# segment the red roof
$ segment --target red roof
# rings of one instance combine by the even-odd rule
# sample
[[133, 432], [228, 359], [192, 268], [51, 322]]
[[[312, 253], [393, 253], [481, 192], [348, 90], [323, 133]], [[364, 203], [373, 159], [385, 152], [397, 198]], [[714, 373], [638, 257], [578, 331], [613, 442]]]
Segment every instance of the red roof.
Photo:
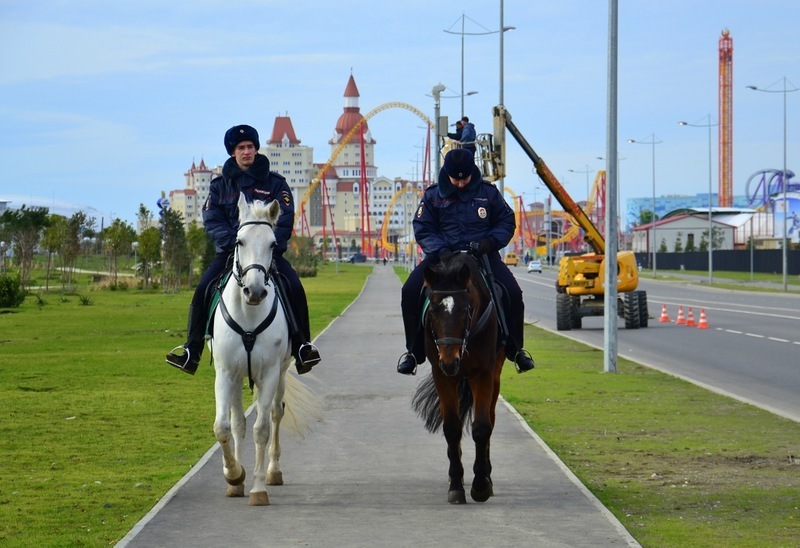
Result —
[[286, 135], [291, 145], [292, 144], [296, 145], [300, 144], [300, 140], [296, 136], [291, 120], [289, 116], [276, 116], [272, 134], [268, 142], [270, 144], [274, 144], [281, 143]]
[[360, 97], [357, 87], [355, 83], [352, 73], [350, 76], [344, 93], [344, 97]]

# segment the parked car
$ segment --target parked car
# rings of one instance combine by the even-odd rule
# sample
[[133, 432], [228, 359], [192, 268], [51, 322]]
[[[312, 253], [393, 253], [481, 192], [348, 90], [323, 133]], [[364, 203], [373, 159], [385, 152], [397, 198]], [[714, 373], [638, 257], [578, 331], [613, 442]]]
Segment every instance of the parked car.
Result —
[[364, 254], [360, 253], [354, 253], [348, 257], [347, 261], [354, 264], [355, 263], [366, 262], [366, 257]]
[[507, 252], [504, 258], [504, 260], [505, 264], [509, 266], [517, 266], [518, 264], [518, 259], [515, 253], [511, 252]]
[[542, 262], [538, 259], [534, 259], [528, 262], [527, 269], [527, 273], [534, 272], [542, 273], [543, 269], [542, 266]]

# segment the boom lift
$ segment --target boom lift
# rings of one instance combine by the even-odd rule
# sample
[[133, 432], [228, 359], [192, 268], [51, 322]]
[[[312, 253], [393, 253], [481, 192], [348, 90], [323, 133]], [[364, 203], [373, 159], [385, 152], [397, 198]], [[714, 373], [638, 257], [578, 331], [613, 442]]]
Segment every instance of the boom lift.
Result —
[[[557, 330], [562, 331], [582, 328], [582, 317], [604, 315], [605, 253], [605, 239], [586, 214], [571, 198], [541, 158], [536, 153], [512, 121], [510, 113], [501, 104], [493, 109], [494, 125], [494, 134], [482, 134], [478, 136], [477, 143], [485, 180], [494, 181], [505, 177], [505, 129], [509, 131], [533, 163], [537, 174], [564, 209], [584, 231], [586, 241], [592, 251], [581, 255], [565, 256], [560, 260], [556, 289]], [[638, 283], [638, 268], [633, 251], [618, 251], [617, 256], [617, 288], [619, 296], [619, 315], [624, 319], [627, 330], [648, 327], [648, 314], [646, 291], [636, 290]]]

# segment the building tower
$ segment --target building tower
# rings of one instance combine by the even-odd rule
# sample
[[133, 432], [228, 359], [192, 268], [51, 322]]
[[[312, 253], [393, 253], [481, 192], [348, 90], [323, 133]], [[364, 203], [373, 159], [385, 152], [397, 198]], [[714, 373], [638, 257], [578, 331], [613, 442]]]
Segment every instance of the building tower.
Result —
[[732, 171], [733, 161], [733, 105], [733, 89], [732, 85], [733, 69], [733, 44], [729, 29], [723, 29], [719, 41], [719, 153], [719, 207], [733, 207]]
[[[342, 139], [363, 119], [358, 102], [360, 95], [352, 74], [351, 73], [344, 94], [344, 110], [337, 121], [333, 136], [329, 142], [332, 154], [340, 144]], [[357, 131], [350, 139], [338, 156], [333, 166], [340, 181], [361, 181], [361, 132]], [[369, 182], [376, 177], [377, 168], [374, 164], [374, 146], [376, 142], [373, 140], [366, 121], [362, 124], [364, 139], [364, 160], [366, 167], [366, 178]]]

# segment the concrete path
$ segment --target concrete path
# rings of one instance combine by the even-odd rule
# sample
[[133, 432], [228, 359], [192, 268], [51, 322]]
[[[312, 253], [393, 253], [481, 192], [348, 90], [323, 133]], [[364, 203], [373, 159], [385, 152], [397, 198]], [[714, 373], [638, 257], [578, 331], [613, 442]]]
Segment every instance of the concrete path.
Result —
[[[117, 546], [323, 546], [327, 547], [422, 546], [639, 546], [615, 518], [590, 494], [506, 403], [498, 403], [496, 427], [492, 439], [494, 497], [483, 503], [448, 505], [446, 444], [442, 433], [429, 434], [409, 404], [426, 364], [416, 378], [397, 375], [394, 365], [403, 349], [402, 321], [400, 315], [400, 282], [390, 266], [375, 266], [360, 297], [316, 339], [324, 360], [315, 370], [315, 382], [307, 381], [321, 397], [324, 417], [304, 439], [286, 434], [282, 436], [284, 485], [269, 488], [270, 507], [249, 507], [246, 498], [226, 498], [220, 453], [217, 444], [122, 540]], [[249, 478], [244, 487], [249, 492], [253, 467], [252, 414], [248, 418], [247, 444], [244, 458]], [[466, 485], [470, 484], [474, 447], [467, 435], [462, 446]]]

